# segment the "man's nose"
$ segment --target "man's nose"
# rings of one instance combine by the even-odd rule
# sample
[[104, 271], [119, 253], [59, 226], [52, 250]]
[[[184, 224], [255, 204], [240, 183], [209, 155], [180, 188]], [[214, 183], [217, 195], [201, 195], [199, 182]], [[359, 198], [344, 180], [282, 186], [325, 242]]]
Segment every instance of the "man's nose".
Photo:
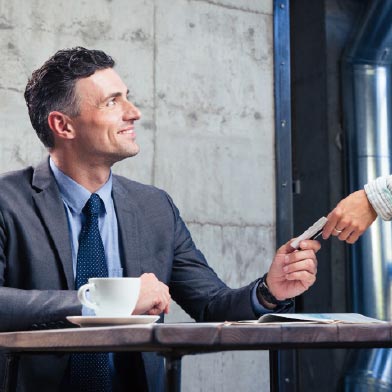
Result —
[[141, 117], [141, 113], [139, 109], [132, 103], [131, 102], [127, 102], [127, 108], [126, 106], [125, 116], [127, 120], [131, 119], [132, 120], [139, 120]]

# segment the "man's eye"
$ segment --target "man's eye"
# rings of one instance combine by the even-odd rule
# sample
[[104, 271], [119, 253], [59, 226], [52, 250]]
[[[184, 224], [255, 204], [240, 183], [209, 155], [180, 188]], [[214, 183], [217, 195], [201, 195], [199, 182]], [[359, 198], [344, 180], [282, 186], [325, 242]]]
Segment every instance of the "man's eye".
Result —
[[112, 100], [108, 101], [107, 106], [114, 106], [116, 103], [115, 99], [110, 99]]

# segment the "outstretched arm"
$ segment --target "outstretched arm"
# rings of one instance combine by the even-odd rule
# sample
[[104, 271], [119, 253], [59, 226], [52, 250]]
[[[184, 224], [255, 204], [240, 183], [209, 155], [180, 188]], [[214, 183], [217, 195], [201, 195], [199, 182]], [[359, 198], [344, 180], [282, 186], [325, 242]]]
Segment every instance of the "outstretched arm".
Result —
[[363, 233], [374, 221], [377, 217], [377, 213], [369, 201], [365, 191], [363, 189], [358, 191], [354, 192], [344, 199], [339, 202], [335, 209], [331, 211], [327, 217], [328, 221], [324, 227], [323, 232], [323, 238], [327, 239], [332, 235], [337, 237], [341, 240], [351, 244], [355, 243]]

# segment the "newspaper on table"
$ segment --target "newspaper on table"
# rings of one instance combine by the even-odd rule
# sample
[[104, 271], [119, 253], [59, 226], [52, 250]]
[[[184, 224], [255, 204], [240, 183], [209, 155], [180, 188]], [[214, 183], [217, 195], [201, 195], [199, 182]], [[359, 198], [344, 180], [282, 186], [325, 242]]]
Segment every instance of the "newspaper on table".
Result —
[[256, 320], [247, 320], [239, 321], [239, 323], [249, 323], [253, 324], [262, 323], [276, 323], [297, 322], [320, 323], [326, 324], [327, 323], [362, 323], [366, 324], [373, 323], [385, 323], [385, 321], [369, 317], [356, 313], [270, 313], [262, 316]]

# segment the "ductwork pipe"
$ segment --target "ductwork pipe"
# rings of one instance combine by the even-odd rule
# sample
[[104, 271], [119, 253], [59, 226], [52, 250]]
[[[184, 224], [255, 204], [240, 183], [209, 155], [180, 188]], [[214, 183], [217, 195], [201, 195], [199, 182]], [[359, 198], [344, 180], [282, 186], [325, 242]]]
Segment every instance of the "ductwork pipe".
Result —
[[[370, 0], [366, 11], [352, 43], [347, 49], [343, 58], [343, 99], [348, 160], [348, 187], [350, 192], [363, 188], [364, 184], [380, 176], [392, 174], [392, 30], [392, 1], [378, 0]], [[391, 320], [392, 294], [392, 231], [390, 222], [384, 222], [379, 219], [365, 233], [351, 249], [350, 263], [351, 277], [351, 294], [353, 311], [384, 320]], [[345, 378], [345, 392], [392, 391], [392, 349], [374, 349], [359, 351]]]

